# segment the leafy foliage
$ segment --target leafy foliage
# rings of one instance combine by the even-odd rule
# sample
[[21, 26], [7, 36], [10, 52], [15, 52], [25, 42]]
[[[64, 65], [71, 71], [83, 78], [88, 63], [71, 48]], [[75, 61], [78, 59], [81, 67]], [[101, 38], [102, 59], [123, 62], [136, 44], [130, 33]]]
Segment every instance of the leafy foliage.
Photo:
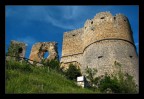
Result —
[[90, 82], [90, 87], [91, 87], [95, 90], [99, 90], [103, 93], [138, 93], [138, 89], [137, 86], [134, 81], [132, 76], [126, 73], [122, 73], [120, 70], [117, 74], [114, 75], [110, 74], [112, 75], [108, 75], [106, 72], [105, 75], [97, 77], [93, 77], [96, 75], [97, 72], [98, 71], [87, 67], [86, 72], [88, 76], [86, 76], [87, 80], [88, 78]]
[[102, 78], [99, 85], [99, 89], [103, 92], [106, 92], [107, 89], [112, 89], [110, 90], [114, 93], [136, 93], [138, 92], [137, 87], [137, 86], [134, 81], [132, 76], [131, 76], [127, 74], [125, 74], [121, 72], [118, 73], [118, 74], [114, 76], [112, 75], [113, 76], [107, 75], [105, 75], [103, 79]]
[[94, 78], [95, 74], [96, 76], [97, 70], [98, 69], [93, 68], [93, 69], [88, 67], [87, 65], [87, 68], [85, 69], [86, 71], [86, 75], [87, 73], [86, 78], [90, 81], [90, 85], [93, 86], [98, 79], [99, 78]]
[[82, 75], [81, 74], [79, 67], [77, 70], [77, 67], [75, 65], [71, 64], [70, 64], [68, 69], [66, 70], [65, 74], [68, 79], [72, 80], [76, 80], [77, 77]]
[[14, 56], [18, 56], [18, 49], [21, 47], [17, 45], [18, 46], [11, 44], [9, 48], [8, 47], [8, 51], [7, 55]]

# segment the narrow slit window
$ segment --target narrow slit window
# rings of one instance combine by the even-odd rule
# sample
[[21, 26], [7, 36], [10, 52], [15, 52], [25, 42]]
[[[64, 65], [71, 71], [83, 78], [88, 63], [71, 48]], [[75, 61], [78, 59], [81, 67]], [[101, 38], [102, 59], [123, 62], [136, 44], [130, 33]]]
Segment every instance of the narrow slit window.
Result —
[[18, 51], [18, 53], [22, 53], [23, 49], [21, 48], [19, 48]]
[[114, 20], [116, 20], [116, 17], [114, 17]]
[[104, 56], [98, 56], [98, 58], [102, 58]]
[[101, 19], [104, 19], [106, 17], [101, 17]]
[[93, 21], [90, 23], [93, 24]]
[[129, 57], [131, 58], [134, 57], [130, 55]]
[[74, 36], [76, 35], [71, 35]]

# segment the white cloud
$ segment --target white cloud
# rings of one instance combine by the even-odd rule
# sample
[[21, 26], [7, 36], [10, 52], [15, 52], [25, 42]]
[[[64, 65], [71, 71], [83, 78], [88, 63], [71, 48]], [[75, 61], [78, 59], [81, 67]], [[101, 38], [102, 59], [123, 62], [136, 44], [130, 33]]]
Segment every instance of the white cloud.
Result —
[[[15, 19], [19, 18], [23, 19], [20, 21], [25, 21], [20, 23], [28, 23], [33, 21], [33, 20], [41, 22], [51, 23], [53, 25], [60, 28], [67, 29], [73, 29], [81, 27], [79, 26], [81, 25], [76, 23], [81, 23], [82, 20], [77, 20], [80, 19], [82, 17], [83, 17], [81, 13], [84, 11], [84, 7], [76, 6], [55, 6], [57, 7], [51, 6], [29, 6], [25, 7], [21, 6], [22, 7], [17, 7], [17, 10], [15, 6], [15, 9], [11, 8], [13, 7], [10, 7], [6, 9], [6, 16], [9, 17], [15, 17]], [[10, 13], [14, 12], [16, 13], [14, 14], [10, 14]]]
[[[84, 23], [86, 20], [86, 19], [91, 17], [91, 16], [95, 17], [93, 16], [97, 13], [96, 12], [107, 9], [108, 10], [110, 10], [112, 7], [107, 6], [103, 8], [104, 7], [98, 6], [17, 6], [19, 7], [10, 7], [6, 9], [6, 11], [7, 17], [14, 16], [16, 20], [18, 18], [16, 17], [21, 17], [22, 21], [24, 21], [20, 23], [26, 23], [33, 22], [33, 20], [41, 22], [49, 23], [53, 25], [54, 26], [65, 29], [75, 29], [83, 27]], [[10, 14], [13, 10], [15, 13], [15, 15]], [[96, 7], [98, 8], [96, 9], [95, 7]]]

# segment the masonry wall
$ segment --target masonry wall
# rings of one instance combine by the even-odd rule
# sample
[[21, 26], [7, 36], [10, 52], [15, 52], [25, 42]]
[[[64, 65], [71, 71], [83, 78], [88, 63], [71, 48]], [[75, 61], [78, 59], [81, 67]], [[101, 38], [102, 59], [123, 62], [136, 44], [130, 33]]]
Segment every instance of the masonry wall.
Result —
[[[62, 55], [61, 62], [61, 66], [66, 67], [68, 67], [69, 63], [78, 62], [80, 65], [81, 70], [83, 74], [86, 67], [87, 66], [91, 67], [92, 68], [96, 68], [98, 71], [98, 75], [104, 75], [106, 71], [109, 74], [117, 72], [120, 68], [119, 67], [114, 65], [114, 62], [117, 62], [121, 64], [121, 70], [128, 73], [133, 76], [137, 84], [138, 84], [138, 57], [136, 53], [136, 48], [133, 41], [132, 33], [129, 21], [128, 21], [127, 17], [121, 14], [117, 14], [114, 16], [109, 12], [100, 12], [92, 19], [86, 21], [83, 28], [79, 29], [82, 31], [80, 33], [76, 32], [80, 30], [76, 30], [64, 33], [63, 44]], [[70, 36], [74, 34], [77, 34], [77, 36]]]
[[84, 67], [80, 67], [83, 66], [81, 65], [83, 61], [82, 58], [83, 58], [83, 54], [76, 54], [74, 55], [66, 56], [61, 58], [61, 67], [62, 67], [66, 69], [67, 69], [70, 64], [77, 65], [79, 69], [80, 68], [80, 69]]
[[[22, 60], [24, 58], [19, 58], [21, 57], [25, 57], [26, 48], [26, 44], [24, 42], [20, 42], [13, 40], [12, 39], [8, 50], [8, 55], [10, 56], [7, 56], [8, 61], [10, 58], [10, 57], [14, 59], [16, 59], [16, 57], [19, 57], [18, 60]], [[14, 58], [14, 56], [15, 56], [15, 57]]]
[[[109, 74], [115, 73], [119, 71], [120, 69], [121, 68], [122, 71], [127, 73], [133, 76], [138, 85], [138, 58], [135, 52], [135, 50], [134, 45], [133, 45], [128, 42], [127, 42], [120, 40], [105, 40], [103, 41], [97, 42], [86, 48], [83, 54], [83, 59], [82, 64], [81, 62], [82, 67], [81, 69], [84, 74], [85, 70], [84, 69], [88, 66], [92, 68], [96, 68], [98, 71], [97, 76], [104, 75], [106, 71]], [[120, 66], [113, 64], [116, 62], [117, 62], [121, 64], [121, 67], [119, 67]]]
[[84, 43], [83, 44], [83, 49], [90, 44], [94, 42], [99, 40], [112, 38], [123, 39], [133, 42], [132, 37], [130, 36], [132, 33], [130, 28], [128, 19], [123, 15], [121, 14], [117, 14], [116, 16], [112, 16], [111, 13], [107, 12], [108, 13], [102, 12], [100, 13], [98, 13], [93, 19], [89, 20], [86, 21], [84, 27], [84, 33], [82, 37], [84, 39], [82, 39]]
[[81, 36], [83, 33], [83, 28], [80, 29], [76, 30], [74, 30], [69, 32], [65, 32], [64, 35], [62, 50], [64, 50], [62, 52], [62, 56], [72, 55], [75, 54], [82, 53], [83, 49], [82, 51], [83, 43], [81, 37]]
[[[45, 62], [52, 60], [52, 59], [57, 60], [58, 60], [58, 55], [57, 46], [57, 42], [37, 42], [39, 43], [35, 43], [32, 47], [31, 52], [29, 58], [31, 60], [39, 62], [43, 62], [41, 61], [45, 59]], [[49, 56], [48, 54], [47, 58], [44, 58], [44, 54], [47, 52], [49, 52]], [[29, 62], [34, 63], [32, 61]]]

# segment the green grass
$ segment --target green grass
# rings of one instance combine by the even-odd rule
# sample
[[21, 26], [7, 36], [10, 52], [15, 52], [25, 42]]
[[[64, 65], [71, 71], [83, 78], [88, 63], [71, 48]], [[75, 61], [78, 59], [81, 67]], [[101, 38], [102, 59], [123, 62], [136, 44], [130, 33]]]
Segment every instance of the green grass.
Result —
[[86, 88], [82, 88], [76, 85], [75, 82], [67, 79], [66, 78], [65, 76], [59, 73], [52, 69], [48, 70], [48, 68], [40, 67], [34, 67], [25, 63], [21, 63], [13, 61], [8, 61], [10, 62], [6, 62], [6, 71], [5, 69], [6, 76], [5, 80], [6, 80], [5, 88], [5, 92], [8, 93], [48, 93], [46, 94], [51, 93], [98, 93], [91, 90]]

